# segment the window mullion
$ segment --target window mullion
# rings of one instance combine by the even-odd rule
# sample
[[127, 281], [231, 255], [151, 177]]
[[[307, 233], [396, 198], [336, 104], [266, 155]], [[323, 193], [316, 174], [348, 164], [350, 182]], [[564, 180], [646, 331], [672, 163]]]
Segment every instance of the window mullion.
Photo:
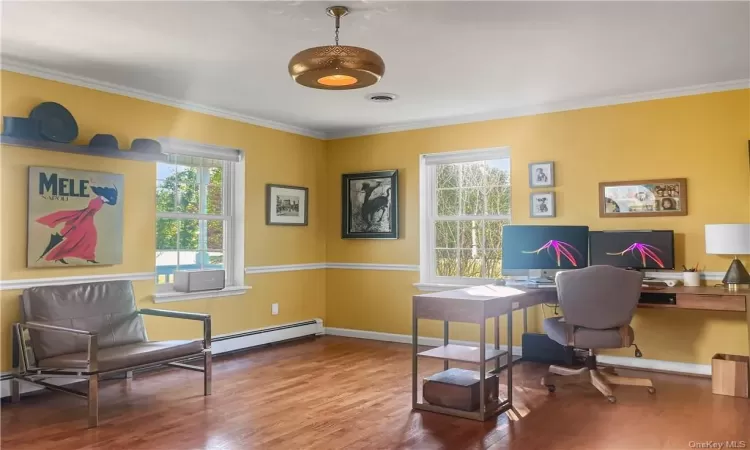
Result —
[[[463, 168], [463, 164], [457, 164], [458, 168], [458, 187], [459, 195], [458, 210], [459, 216], [463, 215], [464, 210], [463, 206], [464, 197]], [[456, 224], [457, 236], [457, 244], [456, 259], [457, 275], [460, 279], [461, 275], [461, 255], [463, 244], [461, 237], [462, 235], [461, 224], [460, 221]]]
[[235, 237], [234, 233], [236, 232], [233, 219], [234, 213], [235, 192], [232, 188], [235, 180], [233, 166], [228, 162], [224, 161], [222, 168], [222, 213], [230, 218], [224, 221], [224, 232], [222, 248], [225, 273], [225, 278], [230, 285], [241, 282], [236, 280], [234, 271], [235, 269], [234, 253], [231, 249], [233, 246], [229, 244], [234, 242]]

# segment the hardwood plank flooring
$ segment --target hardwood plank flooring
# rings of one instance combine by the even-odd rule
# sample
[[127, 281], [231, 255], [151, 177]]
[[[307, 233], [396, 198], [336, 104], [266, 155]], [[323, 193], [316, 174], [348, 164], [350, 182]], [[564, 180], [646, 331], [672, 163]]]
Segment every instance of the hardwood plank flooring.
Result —
[[[559, 379], [557, 392], [550, 396], [539, 382], [547, 366], [523, 362], [514, 368], [514, 397], [520, 419], [511, 420], [504, 413], [495, 420], [482, 423], [425, 412], [411, 412], [410, 404], [411, 351], [409, 345], [324, 336], [314, 340], [300, 341], [215, 359], [213, 396], [202, 397], [202, 374], [178, 369], [137, 374], [131, 383], [119, 380], [101, 382], [100, 428], [87, 430], [85, 401], [64, 394], [47, 392], [25, 396], [19, 405], [3, 402], [0, 417], [2, 449], [127, 449], [440, 449], [688, 449], [691, 442], [743, 441], [750, 449], [750, 402], [744, 399], [712, 395], [709, 379], [621, 370], [622, 375], [651, 376], [657, 389], [656, 396], [639, 387], [614, 387], [619, 403], [611, 405], [591, 385]], [[442, 369], [441, 361], [421, 359], [421, 373], [426, 376]]]

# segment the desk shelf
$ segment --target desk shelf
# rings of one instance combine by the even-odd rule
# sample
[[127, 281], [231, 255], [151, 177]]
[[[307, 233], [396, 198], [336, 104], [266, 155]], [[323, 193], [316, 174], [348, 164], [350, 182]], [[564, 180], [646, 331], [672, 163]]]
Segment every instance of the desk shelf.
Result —
[[[451, 344], [447, 345], [438, 347], [418, 353], [418, 356], [457, 362], [475, 363], [476, 364], [480, 363], [480, 347]], [[485, 361], [490, 361], [493, 359], [506, 355], [508, 352], [504, 350], [500, 350], [488, 347], [485, 351]]]

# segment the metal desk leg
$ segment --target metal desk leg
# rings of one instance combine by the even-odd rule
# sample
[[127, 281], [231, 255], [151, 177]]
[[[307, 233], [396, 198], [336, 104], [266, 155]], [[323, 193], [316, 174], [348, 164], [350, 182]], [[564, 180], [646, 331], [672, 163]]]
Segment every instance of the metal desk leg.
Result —
[[480, 384], [479, 389], [480, 398], [479, 413], [483, 421], [486, 417], [486, 381], [485, 383], [486, 365], [485, 357], [486, 355], [486, 319], [482, 319], [480, 326], [480, 359], [479, 376]]
[[[444, 346], [447, 346], [449, 343], [449, 323], [448, 321], [444, 321], [443, 334], [444, 332]], [[444, 370], [448, 370], [449, 368], [449, 361], [445, 359], [444, 364]]]
[[418, 366], [418, 359], [417, 355], [418, 351], [418, 319], [416, 315], [416, 309], [414, 303], [412, 313], [413, 317], [412, 324], [412, 408], [415, 408], [417, 403], [417, 388]]
[[528, 327], [528, 308], [523, 308], [523, 332], [524, 334], [527, 333]]
[[[495, 350], [499, 350], [500, 341], [499, 322], [499, 317], [493, 317], [494, 333], [494, 346]], [[498, 370], [500, 366], [500, 355], [495, 360], [495, 370]]]
[[512, 311], [510, 311], [507, 316], [507, 345], [508, 349], [507, 360], [507, 398], [509, 406], [512, 408], [513, 404], [512, 399], [513, 388], [512, 381], [512, 373], [513, 357], [512, 353], [513, 343], [513, 332], [512, 328], [513, 320]]

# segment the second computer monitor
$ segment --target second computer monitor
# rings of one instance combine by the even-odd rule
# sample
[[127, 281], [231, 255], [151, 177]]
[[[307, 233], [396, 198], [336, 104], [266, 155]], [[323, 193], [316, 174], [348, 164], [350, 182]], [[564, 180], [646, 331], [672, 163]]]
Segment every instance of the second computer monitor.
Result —
[[672, 230], [652, 230], [648, 231], [594, 231], [590, 233], [590, 265], [609, 265], [622, 268], [645, 269], [674, 269], [674, 235]]
[[588, 226], [544, 226], [508, 225], [503, 227], [502, 244], [502, 268], [505, 275], [514, 270], [538, 270], [573, 269], [586, 267], [588, 262]]

